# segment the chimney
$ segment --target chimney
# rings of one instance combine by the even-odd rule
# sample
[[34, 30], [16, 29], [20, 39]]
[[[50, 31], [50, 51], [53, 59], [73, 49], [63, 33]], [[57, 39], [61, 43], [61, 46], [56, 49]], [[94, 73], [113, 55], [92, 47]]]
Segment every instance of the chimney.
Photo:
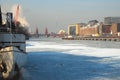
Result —
[[0, 7], [0, 25], [2, 25], [2, 17], [1, 6]]

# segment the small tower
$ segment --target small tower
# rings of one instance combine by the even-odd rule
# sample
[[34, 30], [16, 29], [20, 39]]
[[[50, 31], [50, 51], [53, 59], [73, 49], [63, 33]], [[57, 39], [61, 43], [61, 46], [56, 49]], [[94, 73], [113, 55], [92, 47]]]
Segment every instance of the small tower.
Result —
[[35, 37], [39, 37], [39, 34], [38, 27], [36, 27], [35, 36]]
[[37, 26], [35, 34], [36, 32], [37, 36], [39, 33], [38, 28]]
[[46, 26], [45, 31], [45, 35], [48, 35], [48, 30]]
[[45, 31], [45, 36], [47, 37], [51, 36], [48, 34], [48, 30], [46, 26]]

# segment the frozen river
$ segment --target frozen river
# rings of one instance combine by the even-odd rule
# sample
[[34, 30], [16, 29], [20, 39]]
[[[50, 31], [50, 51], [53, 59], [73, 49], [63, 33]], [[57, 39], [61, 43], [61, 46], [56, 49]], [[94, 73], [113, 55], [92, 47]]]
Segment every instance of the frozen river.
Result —
[[65, 40], [55, 39], [47, 38], [49, 39], [32, 39], [28, 41], [27, 42], [28, 61], [25, 67], [22, 71], [23, 74], [22, 75], [21, 80], [120, 80], [120, 42], [111, 42], [93, 41], [69, 41]]

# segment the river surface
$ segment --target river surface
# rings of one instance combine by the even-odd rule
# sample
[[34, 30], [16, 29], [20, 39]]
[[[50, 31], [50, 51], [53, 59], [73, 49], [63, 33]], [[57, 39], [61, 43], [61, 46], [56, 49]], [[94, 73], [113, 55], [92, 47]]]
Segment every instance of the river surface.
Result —
[[26, 45], [28, 55], [27, 56], [27, 62], [23, 69], [21, 71], [21, 77], [17, 80], [120, 80], [120, 42], [114, 42], [96, 41], [89, 41], [71, 40], [62, 40], [58, 38], [40, 38], [36, 39], [31, 39], [26, 42], [27, 46]]

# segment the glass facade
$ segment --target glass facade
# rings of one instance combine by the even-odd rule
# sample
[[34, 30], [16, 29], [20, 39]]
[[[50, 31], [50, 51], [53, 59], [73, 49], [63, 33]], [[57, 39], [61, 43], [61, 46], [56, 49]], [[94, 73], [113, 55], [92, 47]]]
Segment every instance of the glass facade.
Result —
[[70, 35], [76, 35], [76, 26], [71, 26], [70, 29]]

